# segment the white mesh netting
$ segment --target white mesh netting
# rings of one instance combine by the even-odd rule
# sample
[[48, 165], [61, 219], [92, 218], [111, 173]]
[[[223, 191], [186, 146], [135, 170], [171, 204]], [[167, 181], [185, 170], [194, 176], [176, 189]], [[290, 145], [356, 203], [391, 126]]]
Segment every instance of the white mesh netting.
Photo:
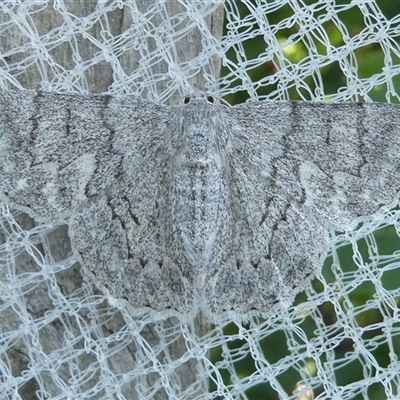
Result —
[[[400, 397], [400, 325], [398, 308], [400, 296], [400, 214], [398, 210], [388, 212], [378, 220], [365, 221], [354, 232], [332, 233], [332, 255], [326, 260], [321, 273], [297, 298], [293, 306], [264, 320], [255, 318], [248, 324], [222, 319], [210, 327], [200, 315], [196, 320], [181, 324], [177, 319], [155, 320], [151, 313], [134, 318], [124, 306], [105, 297], [81, 271], [71, 252], [65, 226], [38, 224], [22, 213], [11, 213], [4, 204], [1, 209], [0, 256], [0, 399], [313, 399], [392, 399]], [[43, 0], [11, 1], [3, 0], [0, 4], [0, 86], [2, 90], [43, 89], [56, 91], [130, 93], [165, 102], [185, 92], [190, 85], [203, 87], [233, 103], [253, 99], [311, 99], [345, 101], [398, 101], [400, 90], [400, 15], [397, 2], [362, 0], [350, 2], [293, 0], [197, 1], [84, 1]], [[221, 3], [226, 10], [221, 21]], [[223, 25], [223, 36], [219, 38], [219, 27]], [[223, 68], [219, 77], [219, 60]]]

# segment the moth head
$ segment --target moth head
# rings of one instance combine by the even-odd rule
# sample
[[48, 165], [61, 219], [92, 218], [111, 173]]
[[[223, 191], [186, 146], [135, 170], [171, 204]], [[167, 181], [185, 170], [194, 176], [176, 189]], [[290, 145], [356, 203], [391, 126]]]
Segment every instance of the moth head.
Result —
[[215, 104], [219, 103], [218, 98], [217, 98], [210, 93], [206, 92], [196, 91], [188, 95], [183, 98], [183, 104], [196, 103], [200, 103]]

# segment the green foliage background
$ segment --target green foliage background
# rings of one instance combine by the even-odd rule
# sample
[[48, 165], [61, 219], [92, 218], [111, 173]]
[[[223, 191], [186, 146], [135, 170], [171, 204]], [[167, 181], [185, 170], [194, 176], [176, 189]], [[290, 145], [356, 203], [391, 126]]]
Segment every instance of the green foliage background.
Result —
[[[384, 54], [379, 43], [361, 47], [355, 51], [358, 67], [358, 75], [361, 79], [381, 72], [384, 65]], [[291, 357], [284, 330], [272, 333], [260, 346], [267, 360], [272, 363], [285, 357]], [[333, 62], [320, 70], [325, 94], [335, 94], [342, 87], [346, 87], [346, 79], [337, 62]], [[248, 378], [258, 367], [250, 354], [240, 354], [240, 348], [247, 342], [237, 340], [226, 344], [230, 353], [236, 349], [235, 374], [242, 379]], [[361, 362], [351, 362], [335, 370], [336, 380], [335, 385], [339, 387], [365, 379], [363, 368], [365, 360]], [[373, 232], [380, 254], [391, 254], [400, 248], [400, 239], [392, 226]], [[357, 6], [340, 13], [340, 19], [351, 35], [361, 32], [365, 27], [364, 17]], [[376, 294], [373, 284], [367, 281], [348, 294], [353, 307], [364, 304]], [[277, 393], [271, 386], [266, 375], [265, 383], [255, 386], [245, 393], [248, 399], [278, 399]], [[281, 373], [278, 380], [289, 396], [293, 393], [297, 382], [302, 380], [297, 369]], [[337, 249], [343, 274], [358, 268], [353, 261], [353, 251], [350, 245]], [[400, 1], [375, 0], [375, 3], [388, 20], [400, 14]], [[367, 313], [359, 314], [355, 317], [358, 327], [371, 327], [374, 323], [383, 319], [384, 315], [378, 310], [372, 310]], [[390, 363], [388, 343], [377, 343], [376, 348], [371, 351], [377, 363], [384, 368]], [[323, 24], [332, 46], [336, 47], [344, 45], [341, 32], [333, 22]], [[262, 36], [249, 41], [245, 48], [247, 59], [254, 59], [265, 47], [265, 42]], [[271, 61], [247, 72], [254, 82], [275, 72], [275, 66]], [[298, 42], [291, 48], [291, 52], [284, 54], [294, 63], [298, 63], [308, 55], [306, 46]], [[382, 284], [389, 290], [400, 285], [400, 268], [382, 275]], [[269, 23], [274, 24], [294, 14], [290, 6], [285, 6], [268, 15]], [[336, 312], [331, 303], [325, 302], [319, 310], [325, 323], [329, 325], [336, 321]], [[335, 358], [343, 360], [347, 352], [353, 352], [355, 344], [350, 340], [344, 340], [334, 348]], [[366, 390], [370, 399], [385, 399], [386, 395], [382, 384], [371, 384]], [[374, 87], [368, 95], [374, 101], [386, 102], [387, 87], [383, 85]], [[298, 325], [306, 334], [308, 338], [314, 337], [317, 327], [312, 319], [307, 317]], [[243, 91], [225, 97], [230, 104], [243, 103], [249, 95]], [[335, 279], [331, 269], [333, 258], [329, 257], [324, 264], [323, 273], [328, 283]], [[364, 260], [369, 261], [368, 248], [365, 239], [358, 242], [359, 250]], [[212, 350], [211, 357], [214, 364], [222, 359], [222, 347]], [[281, 41], [298, 30], [297, 26], [279, 31]], [[304, 365], [316, 375], [317, 369], [314, 360], [304, 359]], [[273, 86], [263, 86], [258, 89], [258, 94], [267, 95], [277, 89]], [[300, 100], [301, 96], [295, 87], [288, 89], [289, 99]], [[229, 370], [220, 370], [226, 385], [232, 384]], [[225, 327], [225, 333], [229, 334], [238, 333], [238, 327], [233, 324]], [[248, 12], [248, 8], [238, 1], [237, 5], [243, 19]], [[394, 78], [395, 93], [400, 94], [400, 75]], [[326, 48], [316, 40], [315, 44], [320, 54], [326, 54]], [[400, 355], [400, 338], [396, 337], [391, 340]], [[366, 337], [370, 338], [382, 331], [376, 332], [371, 328], [366, 330]], [[396, 65], [400, 64], [400, 59], [396, 54], [392, 54], [392, 63]], [[316, 87], [311, 75], [307, 84], [312, 91]], [[305, 301], [305, 293], [300, 293], [296, 299], [296, 303]], [[315, 280], [313, 284], [316, 291], [322, 291], [321, 283]], [[318, 388], [314, 388], [314, 397], [324, 391], [322, 385]], [[232, 50], [227, 56], [235, 61], [235, 54]], [[211, 380], [210, 388], [212, 392], [217, 387]], [[311, 4], [316, 2], [303, 0], [304, 5]], [[310, 94], [301, 92], [304, 100]], [[222, 75], [227, 74], [227, 68], [222, 68]], [[353, 400], [362, 400], [363, 396], [359, 395]], [[392, 40], [399, 42], [400, 34]], [[391, 102], [398, 102], [394, 96]], [[348, 3], [335, 1], [339, 4]], [[321, 363], [327, 360], [321, 359]]]

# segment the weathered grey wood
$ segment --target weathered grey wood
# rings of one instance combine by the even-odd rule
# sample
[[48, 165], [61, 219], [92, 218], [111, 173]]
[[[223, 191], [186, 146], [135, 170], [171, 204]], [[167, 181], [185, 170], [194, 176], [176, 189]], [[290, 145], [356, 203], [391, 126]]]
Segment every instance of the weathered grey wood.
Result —
[[[43, 80], [50, 82], [60, 74], [74, 70], [75, 64], [69, 38], [54, 48], [51, 54], [58, 67], [51, 68], [45, 63], [30, 66], [21, 74], [15, 75], [15, 79], [23, 88], [34, 90], [40, 87]], [[79, 88], [85, 87], [89, 92], [96, 93], [107, 91], [113, 81], [112, 67], [105, 60], [87, 69], [84, 74], [79, 76]], [[59, 26], [63, 20], [59, 10], [55, 10], [51, 3], [30, 17], [40, 36]], [[45, 314], [47, 310], [51, 310], [54, 306], [48, 295], [48, 287], [44, 284], [39, 286], [31, 293], [26, 295], [28, 310], [34, 317]], [[52, 256], [56, 261], [65, 259], [71, 251], [66, 226], [61, 226], [53, 231], [47, 238]], [[49, 351], [63, 346], [65, 330], [64, 325], [57, 320], [43, 327], [40, 333], [41, 345]], [[193, 31], [192, 35], [182, 38], [177, 45], [177, 62], [189, 61], [197, 56], [202, 49], [200, 32]], [[14, 376], [20, 376], [30, 363], [28, 345], [22, 341], [7, 354], [11, 361]], [[126, 8], [117, 9], [106, 15], [112, 35], [116, 35], [127, 29], [133, 21], [131, 15]], [[65, 295], [82, 286], [82, 277], [79, 265], [75, 265], [58, 276], [58, 283]], [[0, 52], [4, 53], [16, 47], [22, 48], [30, 40], [16, 27], [12, 31], [0, 35]], [[182, 390], [197, 380], [199, 366], [196, 360], [192, 360], [178, 371]], [[97, 0], [64, 2], [70, 13], [79, 16], [87, 15], [94, 11], [98, 3]], [[140, 54], [135, 50], [124, 52], [119, 60], [127, 75], [133, 73], [139, 62]], [[99, 50], [93, 43], [82, 35], [75, 43], [83, 60], [91, 59]], [[218, 39], [222, 33], [223, 11], [221, 7], [216, 13], [208, 18], [207, 22], [214, 36]], [[39, 269], [36, 263], [26, 254], [21, 254], [16, 262], [17, 274]], [[22, 399], [36, 399], [35, 391], [39, 389], [37, 381], [33, 378], [19, 390]], [[168, 353], [174, 360], [186, 351], [185, 340], [181, 338], [168, 348]], [[106, 335], [116, 331], [126, 323], [120, 314], [119, 317], [105, 323], [102, 328]], [[136, 345], [132, 344], [119, 359], [133, 368], [135, 364]], [[11, 310], [1, 322], [5, 330], [16, 329], [19, 323], [16, 315]], [[202, 315], [198, 315], [194, 330], [201, 336], [209, 330], [209, 324]], [[158, 333], [150, 326], [146, 326], [147, 331], [141, 333], [150, 344], [159, 342]], [[169, 16], [175, 15], [184, 9], [177, 1], [167, 1], [165, 5]], [[204, 89], [204, 71], [200, 71], [197, 75], [188, 80], [192, 87]], [[44, 383], [49, 394], [55, 396], [60, 394], [50, 373]], [[165, 61], [154, 65], [149, 73], [155, 74], [168, 72], [168, 65]], [[8, 57], [9, 63], [22, 62], [31, 54], [23, 52]], [[28, 229], [34, 225], [34, 221], [24, 214], [18, 220], [22, 227]], [[220, 62], [216, 57], [208, 71], [218, 77], [220, 70]], [[137, 0], [138, 10], [148, 9], [155, 0]], [[87, 32], [94, 37], [100, 37], [100, 32], [104, 27], [97, 23]], [[86, 358], [82, 355], [81, 368], [93, 361], [93, 356], [88, 354]], [[69, 372], [66, 366], [64, 372], [61, 368], [58, 373], [68, 382]], [[167, 399], [165, 391], [161, 390], [153, 398], [158, 399]], [[175, 325], [177, 321], [173, 319], [164, 322], [164, 328]], [[71, 328], [80, 336], [79, 326], [71, 320]], [[149, 52], [155, 48], [156, 43], [149, 39], [147, 45]], [[147, 383], [150, 387], [158, 376], [147, 376]], [[0, 11], [0, 23], [8, 20], [9, 16]], [[155, 18], [151, 21], [155, 27], [164, 20]], [[87, 383], [88, 388], [96, 384], [97, 376]], [[201, 390], [207, 392], [208, 381], [203, 381]], [[155, 91], [161, 92], [166, 88], [159, 83]], [[135, 398], [134, 382], [130, 393]], [[0, 242], [4, 241], [4, 234], [0, 231]], [[8, 89], [15, 89], [15, 85], [9, 84]], [[3, 88], [7, 88], [7, 83], [1, 81]], [[111, 369], [114, 361], [109, 361]], [[83, 319], [89, 318], [82, 314]]]

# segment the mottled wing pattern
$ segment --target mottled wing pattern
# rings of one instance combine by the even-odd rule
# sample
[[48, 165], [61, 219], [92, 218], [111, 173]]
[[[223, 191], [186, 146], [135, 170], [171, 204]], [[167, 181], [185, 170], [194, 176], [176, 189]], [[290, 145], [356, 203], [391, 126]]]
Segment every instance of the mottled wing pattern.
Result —
[[181, 313], [193, 313], [195, 292], [192, 281], [183, 275], [182, 269], [167, 256], [166, 237], [172, 233], [167, 228], [171, 217], [169, 206], [171, 200], [169, 196], [171, 161], [180, 145], [179, 130], [171, 122], [171, 108], [138, 102], [135, 108], [130, 98], [112, 98], [103, 112], [106, 125], [112, 127], [112, 137], [109, 143], [108, 153], [121, 155], [114, 184], [73, 217], [70, 231], [73, 247], [81, 256], [84, 266], [95, 275], [98, 287], [107, 289], [115, 298], [124, 299], [136, 310], [148, 308], [161, 312], [172, 310]]
[[268, 313], [272, 308], [290, 304], [296, 291], [304, 287], [304, 283], [320, 268], [327, 249], [326, 233], [323, 225], [305, 204], [305, 191], [300, 179], [301, 159], [289, 152], [288, 143], [293, 127], [291, 116], [292, 107], [290, 102], [251, 103], [228, 108], [226, 112], [230, 123], [226, 124], [231, 143], [227, 147], [231, 149], [226, 159], [229, 163], [231, 200], [233, 217], [235, 221], [235, 239], [230, 258], [221, 267], [213, 285], [206, 288], [208, 304], [212, 312], [218, 314], [225, 311], [232, 311], [243, 314], [250, 312], [259, 313]]
[[132, 96], [118, 97], [99, 95], [74, 95], [40, 92], [0, 92], [0, 199], [42, 220], [52, 220], [71, 216], [70, 233], [73, 248], [85, 269], [95, 275], [98, 286], [109, 291], [114, 297], [127, 299], [134, 308], [150, 307], [156, 310], [175, 309], [186, 313], [193, 309], [193, 287], [184, 287], [180, 272], [164, 258], [163, 238], [160, 233], [165, 225], [165, 195], [166, 157], [170, 157], [165, 146], [171, 147], [166, 126], [170, 111], [167, 107], [138, 99]]
[[233, 150], [230, 157], [232, 200], [234, 213], [239, 231], [237, 245], [231, 258], [220, 270], [213, 287], [208, 293], [208, 302], [212, 312], [233, 311], [238, 312], [267, 311], [276, 305], [292, 301], [295, 293], [304, 287], [305, 282], [321, 267], [327, 248], [325, 226], [329, 224], [339, 230], [352, 229], [357, 217], [370, 216], [397, 203], [400, 186], [400, 121], [398, 117], [399, 106], [387, 104], [365, 103], [332, 104], [319, 102], [262, 102], [238, 105], [230, 108], [228, 113], [237, 129], [231, 129]]
[[294, 296], [321, 267], [328, 245], [326, 229], [327, 223], [339, 230], [351, 229], [358, 217], [369, 216], [393, 205], [398, 198], [400, 186], [400, 123], [397, 106], [386, 104], [333, 104], [310, 102], [272, 102], [248, 103], [232, 107], [218, 105], [208, 94], [195, 94], [186, 98], [184, 106], [168, 107], [128, 97], [69, 95], [25, 92], [11, 93], [1, 92], [0, 97], [0, 199], [29, 213], [36, 218], [47, 219], [70, 217], [70, 234], [73, 248], [84, 268], [93, 275], [98, 286], [117, 298], [127, 300], [136, 311], [149, 308], [159, 312], [171, 311], [188, 315], [202, 308], [210, 317], [224, 312], [266, 314], [276, 307], [289, 304]]
[[24, 92], [1, 92], [0, 101], [1, 112], [0, 117], [0, 195], [10, 203], [22, 208], [37, 218], [53, 218], [71, 214], [72, 210], [84, 202], [91, 196], [106, 188], [114, 181], [118, 163], [106, 150], [110, 136], [110, 129], [105, 124], [102, 116], [104, 105], [107, 101], [107, 96], [87, 96]]
[[397, 202], [400, 188], [400, 131], [399, 106], [393, 104], [371, 103], [345, 103], [339, 104], [308, 102], [292, 102], [292, 119], [294, 126], [288, 141], [288, 147], [295, 158], [301, 159], [300, 178], [306, 197], [305, 204], [316, 214], [327, 220], [338, 230], [353, 229], [358, 217], [368, 217], [392, 206]]

